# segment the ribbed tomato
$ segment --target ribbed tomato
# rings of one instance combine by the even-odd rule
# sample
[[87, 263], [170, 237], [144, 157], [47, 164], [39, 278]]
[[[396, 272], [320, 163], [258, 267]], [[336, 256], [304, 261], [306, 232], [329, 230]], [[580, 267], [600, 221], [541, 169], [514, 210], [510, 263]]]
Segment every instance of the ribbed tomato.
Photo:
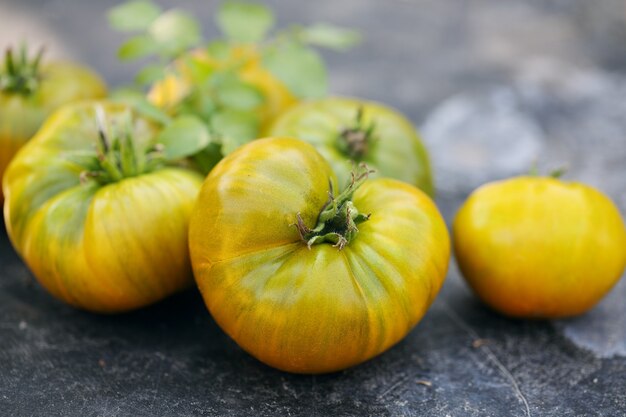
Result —
[[271, 138], [254, 141], [240, 148], [219, 163], [204, 182], [190, 222], [190, 250], [195, 277], [208, 308], [219, 325], [244, 349], [265, 363], [283, 370], [300, 373], [318, 373], [336, 371], [365, 361], [381, 353], [402, 339], [422, 317], [435, 298], [445, 278], [449, 257], [449, 240], [445, 223], [431, 199], [415, 187], [393, 179], [366, 179], [368, 171], [358, 173], [349, 187], [338, 194], [335, 175], [327, 162], [312, 146], [301, 140], [284, 138]]
[[6, 200], [4, 210], [8, 233], [14, 246], [41, 284], [52, 294], [71, 305], [96, 312], [120, 312], [148, 305], [193, 284], [187, 246], [187, 231], [189, 216], [202, 180], [200, 175], [185, 168], [173, 165], [163, 158], [164, 151], [157, 141], [157, 128], [125, 105], [108, 102], [85, 102], [66, 106], [54, 113], [35, 136], [16, 156], [7, 170], [3, 184]]

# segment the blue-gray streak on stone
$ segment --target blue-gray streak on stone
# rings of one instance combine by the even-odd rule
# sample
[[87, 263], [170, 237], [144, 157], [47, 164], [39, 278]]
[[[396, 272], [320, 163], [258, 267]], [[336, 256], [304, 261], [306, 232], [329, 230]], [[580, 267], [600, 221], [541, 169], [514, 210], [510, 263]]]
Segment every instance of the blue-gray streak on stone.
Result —
[[555, 326], [569, 339], [577, 345], [591, 351], [596, 355], [603, 358], [610, 358], [616, 356], [626, 357], [626, 280], [622, 279], [610, 294], [595, 308], [586, 314], [572, 319], [555, 321]]
[[519, 97], [513, 89], [503, 87], [490, 89], [486, 92], [464, 93], [450, 98], [436, 107], [426, 119], [421, 132], [430, 153], [435, 176], [436, 188], [442, 191], [462, 194], [467, 193], [487, 182], [527, 173], [533, 164], [540, 156], [543, 146], [543, 133], [533, 117], [520, 109]]

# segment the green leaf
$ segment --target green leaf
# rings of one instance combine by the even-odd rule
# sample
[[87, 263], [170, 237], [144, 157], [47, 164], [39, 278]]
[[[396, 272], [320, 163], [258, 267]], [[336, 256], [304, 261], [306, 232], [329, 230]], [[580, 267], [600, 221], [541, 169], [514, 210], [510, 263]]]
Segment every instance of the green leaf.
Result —
[[163, 66], [158, 64], [151, 64], [146, 66], [139, 71], [135, 77], [135, 81], [139, 84], [144, 85], [151, 84], [155, 82], [164, 78], [165, 74], [165, 70]]
[[110, 98], [114, 100], [137, 99], [136, 98], [146, 99], [144, 95], [136, 86], [132, 85], [124, 85], [126, 86], [119, 87], [110, 92]]
[[137, 100], [133, 103], [135, 108], [137, 112], [150, 119], [154, 121], [163, 125], [167, 124], [171, 121], [171, 117], [164, 112], [159, 108], [151, 104], [151, 103], [144, 99], [145, 100]]
[[322, 59], [315, 51], [298, 42], [289, 42], [266, 50], [263, 57], [264, 66], [286, 85], [295, 95], [301, 98], [314, 98], [326, 96], [328, 90], [327, 81], [327, 73]]
[[197, 116], [206, 121], [210, 120], [217, 107], [216, 103], [212, 99], [209, 94], [204, 93], [206, 92], [196, 90], [191, 92], [179, 105], [176, 110], [177, 114], [189, 114]]
[[259, 121], [257, 116], [251, 112], [245, 112], [227, 109], [215, 114], [212, 120], [212, 126], [216, 132], [220, 137], [222, 144], [222, 152], [225, 156], [230, 153], [240, 146], [258, 137], [259, 127]]
[[207, 147], [203, 149], [192, 157], [194, 162], [199, 169], [204, 175], [208, 174], [217, 163], [222, 159], [221, 146], [220, 144], [212, 142]]
[[361, 39], [360, 33], [354, 30], [346, 29], [327, 24], [322, 23], [307, 27], [301, 29], [301, 38], [304, 42], [309, 44], [336, 50], [345, 50], [359, 43]]
[[121, 60], [131, 60], [145, 57], [154, 53], [157, 51], [158, 45], [151, 36], [144, 35], [139, 35], [129, 39], [122, 44], [118, 50], [118, 58]]
[[201, 40], [200, 28], [197, 21], [190, 15], [184, 12], [177, 10], [171, 10], [158, 17], [149, 27], [149, 33], [158, 45], [160, 55], [167, 58], [173, 58], [185, 50], [197, 45]]
[[251, 110], [261, 105], [265, 100], [263, 93], [253, 85], [242, 82], [238, 80], [234, 80], [217, 86], [217, 99], [223, 106], [237, 110]]
[[110, 25], [115, 29], [122, 31], [140, 31], [148, 29], [150, 25], [161, 13], [161, 9], [149, 0], [134, 0], [114, 7], [109, 11], [107, 16]]
[[166, 125], [171, 122], [171, 118], [163, 111], [149, 102], [146, 98], [144, 94], [136, 90], [129, 88], [114, 90], [111, 95], [111, 99], [125, 103], [130, 105], [134, 108], [136, 112], [150, 119], [159, 124]]
[[202, 84], [206, 82], [211, 76], [215, 71], [215, 66], [210, 62], [205, 61], [207, 60], [198, 59], [191, 54], [184, 54], [181, 58], [184, 64], [185, 69], [191, 77], [191, 81], [195, 84]]
[[164, 154], [166, 159], [171, 161], [187, 157], [196, 154], [209, 145], [210, 141], [210, 136], [207, 127], [199, 118], [189, 115], [183, 115], [173, 120], [159, 135], [156, 142], [164, 146]]
[[224, 2], [219, 9], [217, 15], [217, 23], [219, 27], [228, 39], [241, 42], [249, 42], [251, 43], [261, 41], [274, 24], [274, 17], [270, 9], [259, 3], [236, 1], [229, 0]]
[[238, 74], [234, 70], [230, 70], [220, 70], [215, 72], [210, 79], [207, 86], [213, 89], [218, 89], [222, 85], [229, 83], [235, 83], [240, 82]]
[[221, 60], [221, 61], [225, 60], [230, 56], [231, 52], [231, 48], [227, 42], [221, 40], [217, 40], [209, 43], [206, 48], [210, 56], [217, 60]]

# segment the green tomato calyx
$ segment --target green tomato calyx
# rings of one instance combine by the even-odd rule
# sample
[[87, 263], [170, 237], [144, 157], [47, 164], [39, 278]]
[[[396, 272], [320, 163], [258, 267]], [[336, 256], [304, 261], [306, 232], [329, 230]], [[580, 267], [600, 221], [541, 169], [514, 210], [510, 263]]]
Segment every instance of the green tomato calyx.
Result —
[[130, 110], [124, 112], [119, 125], [108, 119], [102, 107], [96, 106], [96, 122], [98, 134], [98, 139], [96, 143], [96, 152], [85, 155], [82, 160], [77, 162], [85, 168], [80, 177], [82, 182], [92, 179], [103, 185], [119, 181], [129, 177], [133, 177], [157, 170], [165, 165], [164, 147], [160, 144], [151, 145], [147, 147], [139, 145], [133, 136], [133, 122]]
[[8, 93], [14, 93], [27, 96], [35, 92], [38, 88], [42, 78], [40, 72], [40, 64], [44, 51], [44, 47], [40, 48], [34, 59], [29, 59], [26, 45], [24, 43], [20, 49], [19, 57], [15, 57], [12, 49], [8, 48], [5, 55], [4, 69], [0, 69], [0, 91]]
[[[555, 179], [559, 179], [568, 172], [568, 168], [564, 166], [560, 167], [552, 170], [547, 174], [547, 176]], [[540, 176], [539, 170], [538, 169], [537, 164], [536, 162], [532, 164], [532, 165], [528, 172], [528, 175], [533, 176]]]
[[312, 229], [305, 225], [300, 213], [297, 214], [297, 223], [295, 224], [302, 240], [306, 243], [309, 249], [316, 244], [327, 243], [331, 243], [340, 250], [350, 243], [356, 236], [359, 231], [357, 225], [369, 219], [371, 214], [366, 215], [359, 212], [352, 202], [353, 194], [368, 177], [373, 171], [369, 170], [365, 164], [360, 164], [352, 175], [351, 180], [346, 189], [336, 197], [333, 196], [332, 183], [329, 192], [329, 199], [322, 209], [318, 217], [317, 225]]
[[549, 173], [549, 176], [556, 179], [559, 179], [568, 172], [566, 167], [560, 167], [553, 170]]
[[356, 122], [354, 126], [342, 129], [339, 136], [339, 147], [342, 152], [354, 160], [360, 160], [367, 154], [374, 138], [375, 123], [373, 121], [366, 125], [363, 119], [363, 107], [359, 107], [356, 114]]

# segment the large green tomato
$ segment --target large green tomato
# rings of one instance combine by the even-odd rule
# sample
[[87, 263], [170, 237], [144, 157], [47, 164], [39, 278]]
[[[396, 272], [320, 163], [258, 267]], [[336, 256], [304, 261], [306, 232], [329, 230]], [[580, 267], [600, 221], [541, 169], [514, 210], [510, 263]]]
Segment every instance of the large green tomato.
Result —
[[[106, 94], [106, 88], [100, 77], [92, 71], [76, 64], [60, 62], [40, 62], [41, 56], [30, 62], [23, 51], [19, 58], [15, 58], [12, 54], [8, 54], [0, 71], [0, 181], [12, 157], [36, 132], [49, 114], [64, 104], [84, 99], [103, 98]], [[0, 190], [0, 204], [3, 198]]]
[[3, 183], [6, 198], [4, 212], [9, 236], [14, 246], [41, 284], [55, 296], [74, 306], [97, 312], [120, 312], [150, 304], [193, 284], [187, 246], [188, 219], [202, 180], [200, 175], [186, 169], [166, 164], [161, 147], [155, 143], [156, 127], [124, 105], [107, 102], [84, 102], [63, 107], [51, 116], [33, 139], [26, 144], [9, 165]]
[[366, 181], [367, 171], [358, 174], [352, 184], [338, 195], [332, 168], [312, 146], [301, 140], [285, 138], [271, 138], [251, 142], [223, 159], [205, 180], [191, 218], [189, 243], [195, 277], [208, 308], [219, 325], [244, 349], [265, 363], [283, 370], [300, 373], [318, 373], [336, 371], [362, 362], [384, 351], [402, 339], [422, 317], [435, 298], [445, 278], [449, 259], [449, 238], [445, 223], [432, 200], [417, 188], [394, 179], [375, 179]]
[[618, 281], [626, 265], [626, 228], [617, 208], [608, 197], [591, 187], [580, 183], [562, 181], [554, 178], [526, 176], [487, 184], [474, 191], [459, 211], [454, 222], [454, 247], [457, 260], [467, 282], [484, 301], [495, 309], [509, 316], [537, 318], [554, 318], [578, 315], [592, 308]]
[[278, 118], [269, 131], [268, 136], [286, 136], [302, 139], [312, 144], [326, 159], [337, 175], [341, 188], [348, 182], [355, 162], [364, 162], [375, 171], [373, 177], [387, 177], [397, 179], [416, 186], [431, 196], [433, 192], [433, 182], [427, 153], [413, 125], [400, 113], [388, 107], [376, 103], [353, 99], [333, 97], [304, 102], [291, 108]]

